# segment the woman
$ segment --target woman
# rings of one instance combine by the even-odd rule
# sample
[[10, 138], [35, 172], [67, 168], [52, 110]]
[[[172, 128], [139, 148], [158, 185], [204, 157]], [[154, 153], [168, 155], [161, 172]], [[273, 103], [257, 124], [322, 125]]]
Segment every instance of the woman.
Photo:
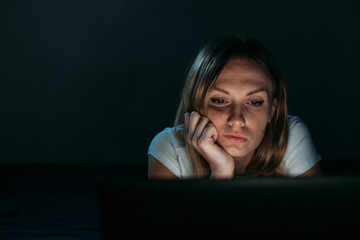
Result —
[[320, 158], [315, 149], [309, 131], [300, 118], [288, 115], [286, 97], [286, 87], [279, 68], [275, 60], [267, 49], [260, 43], [252, 39], [244, 39], [233, 36], [229, 36], [218, 39], [202, 48], [189, 70], [175, 121], [174, 127], [165, 129], [154, 138], [149, 146], [148, 157], [148, 170], [149, 178], [183, 179], [188, 178], [215, 178], [228, 179], [240, 176], [269, 176], [273, 175], [288, 176], [313, 176], [321, 174], [318, 162]]

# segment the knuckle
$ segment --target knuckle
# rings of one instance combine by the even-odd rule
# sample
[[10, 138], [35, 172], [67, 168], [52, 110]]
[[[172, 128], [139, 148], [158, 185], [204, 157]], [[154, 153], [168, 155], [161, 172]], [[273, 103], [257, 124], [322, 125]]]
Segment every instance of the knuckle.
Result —
[[192, 138], [188, 135], [187, 134], [186, 140], [188, 144], [192, 144]]
[[195, 118], [200, 118], [200, 114], [198, 112], [194, 111], [192, 111], [190, 117], [190, 118], [194, 119]]
[[201, 149], [198, 144], [191, 145], [195, 148], [193, 149], [196, 149], [199, 153]]
[[197, 145], [198, 141], [194, 138], [191, 139], [191, 143], [193, 146]]
[[201, 116], [201, 121], [204, 122], [209, 122], [209, 119], [205, 116]]
[[206, 127], [210, 129], [215, 128], [214, 124], [212, 122], [208, 122]]
[[198, 146], [201, 148], [203, 148], [205, 145], [204, 141], [201, 140], [201, 138], [198, 142]]
[[190, 116], [191, 115], [187, 112], [185, 112], [184, 117], [185, 122], [188, 121], [188, 120]]

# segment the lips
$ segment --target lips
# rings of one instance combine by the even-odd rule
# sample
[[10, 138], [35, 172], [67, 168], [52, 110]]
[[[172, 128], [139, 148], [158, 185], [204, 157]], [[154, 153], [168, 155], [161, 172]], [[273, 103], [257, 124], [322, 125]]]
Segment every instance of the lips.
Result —
[[225, 134], [227, 135], [223, 135], [223, 136], [231, 141], [238, 142], [244, 142], [248, 139], [243, 136], [239, 134]]

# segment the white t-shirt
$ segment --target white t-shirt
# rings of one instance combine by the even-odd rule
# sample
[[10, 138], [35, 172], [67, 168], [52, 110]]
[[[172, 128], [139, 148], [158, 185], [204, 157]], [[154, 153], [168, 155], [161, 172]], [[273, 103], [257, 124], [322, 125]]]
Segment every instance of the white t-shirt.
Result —
[[[289, 137], [287, 149], [283, 159], [283, 164], [286, 176], [294, 177], [300, 175], [308, 170], [316, 164], [321, 158], [317, 152], [313, 143], [309, 130], [303, 121], [299, 117], [288, 115], [289, 123]], [[191, 178], [194, 176], [191, 162], [184, 142], [178, 140], [174, 133], [174, 127], [168, 127], [154, 137], [148, 149], [148, 154], [151, 155], [158, 160], [180, 179]]]

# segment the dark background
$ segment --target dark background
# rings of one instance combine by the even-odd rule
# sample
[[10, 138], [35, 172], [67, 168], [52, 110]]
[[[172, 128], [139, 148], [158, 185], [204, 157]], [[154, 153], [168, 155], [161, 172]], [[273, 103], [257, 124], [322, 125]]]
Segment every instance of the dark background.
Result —
[[[318, 151], [323, 158], [322, 167], [324, 175], [339, 174], [360, 174], [360, 151], [358, 137], [360, 133], [358, 97], [359, 98], [360, 9], [358, 1], [312, 0], [293, 1], [187, 0], [176, 1], [160, 0], [74, 0], [42, 0], [34, 1], [0, 0], [0, 238], [5, 240], [42, 239], [101, 239], [102, 229], [101, 206], [99, 200], [99, 179], [109, 176], [146, 176], [147, 150], [151, 139], [160, 131], [173, 123], [183, 84], [186, 69], [202, 46], [217, 37], [228, 34], [237, 34], [257, 39], [270, 50], [278, 61], [287, 82], [290, 114], [301, 116], [309, 128]], [[338, 205], [332, 197], [316, 198], [322, 192], [321, 187], [299, 193], [308, 198], [314, 211], [326, 219], [344, 219], [332, 214]], [[346, 186], [349, 191], [342, 200], [359, 214], [357, 190]], [[326, 199], [323, 210], [314, 208], [314, 200]], [[260, 212], [268, 213], [269, 198], [265, 198]], [[149, 203], [148, 199], [136, 198], [138, 204]], [[125, 209], [138, 208], [133, 204]], [[316, 193], [314, 198], [306, 193]], [[355, 220], [355, 230], [360, 229]], [[332, 181], [341, 182], [339, 177]], [[264, 215], [254, 217], [260, 220]], [[354, 181], [359, 186], [357, 177]], [[282, 195], [287, 199], [288, 193]]]
[[148, 146], [154, 135], [173, 122], [178, 104], [186, 69], [196, 55], [201, 46], [217, 37], [231, 33], [254, 38], [268, 47], [278, 61], [288, 85], [288, 101], [290, 114], [301, 116], [309, 128], [318, 151], [324, 159], [359, 158], [358, 136], [360, 132], [358, 95], [359, 91], [360, 15], [358, 1], [323, 1], [306, 0], [298, 1], [220, 1], [212, 0], [190, 1], [141, 0], [73, 1], [0, 1], [0, 163], [146, 163]]

